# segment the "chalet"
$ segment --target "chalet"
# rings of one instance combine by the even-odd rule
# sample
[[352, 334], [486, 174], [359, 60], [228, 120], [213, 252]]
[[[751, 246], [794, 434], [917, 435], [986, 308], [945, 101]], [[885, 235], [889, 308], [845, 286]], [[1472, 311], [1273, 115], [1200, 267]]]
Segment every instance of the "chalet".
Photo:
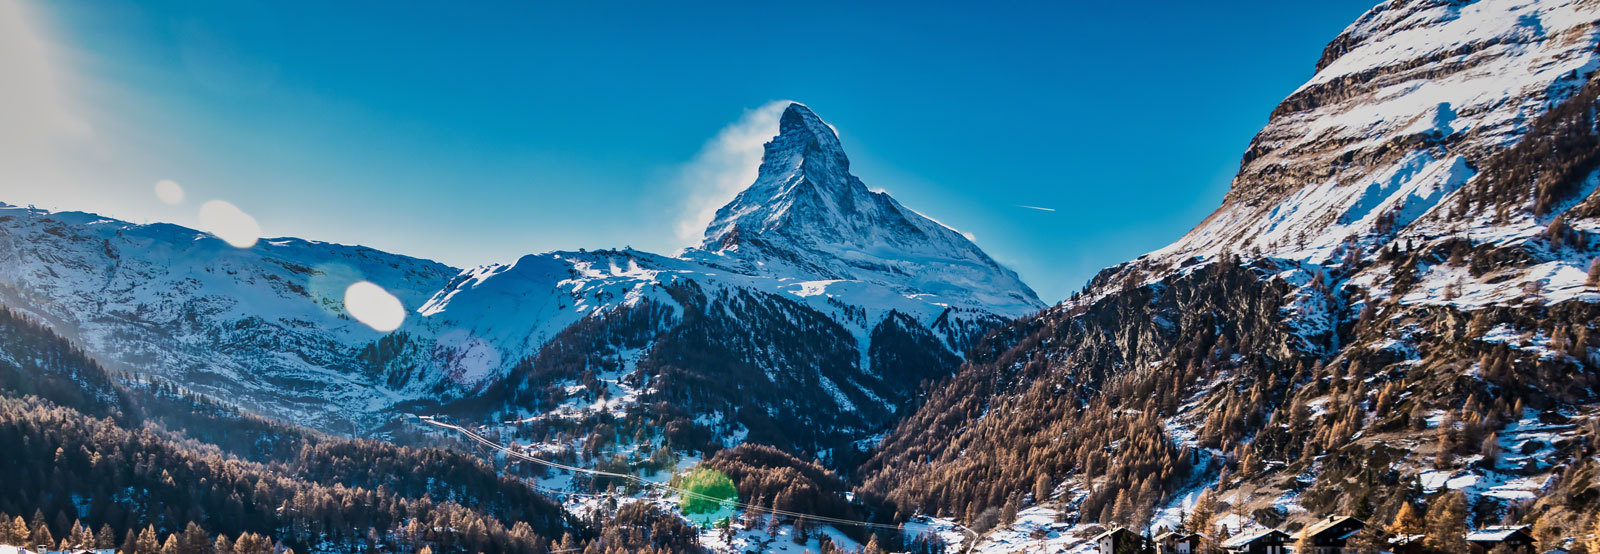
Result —
[[1498, 546], [1505, 545], [1513, 552], [1522, 553], [1535, 553], [1535, 540], [1527, 526], [1499, 526], [1497, 527], [1488, 527], [1467, 533], [1466, 539], [1473, 554], [1484, 554]]
[[1311, 525], [1301, 532], [1300, 537], [1302, 544], [1306, 545], [1306, 551], [1296, 554], [1347, 554], [1346, 546], [1349, 539], [1364, 528], [1365, 524], [1361, 519], [1345, 516], [1329, 516]]
[[1195, 533], [1183, 533], [1175, 531], [1169, 531], [1158, 535], [1154, 539], [1157, 554], [1195, 554], [1199, 552], [1203, 536]]
[[1148, 554], [1153, 552], [1149, 540], [1137, 533], [1122, 527], [1117, 527], [1096, 536], [1091, 540], [1098, 546], [1100, 554]]
[[1282, 531], [1270, 529], [1247, 534], [1243, 534], [1232, 538], [1222, 543], [1222, 548], [1227, 552], [1239, 554], [1287, 554], [1290, 536]]

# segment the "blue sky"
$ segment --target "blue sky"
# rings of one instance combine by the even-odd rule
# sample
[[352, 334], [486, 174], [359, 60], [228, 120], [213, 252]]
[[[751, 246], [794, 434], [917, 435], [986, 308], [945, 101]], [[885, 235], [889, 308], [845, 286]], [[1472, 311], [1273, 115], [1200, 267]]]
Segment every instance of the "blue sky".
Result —
[[[1276, 103], [1309, 77], [1323, 46], [1374, 2], [1106, 2], [975, 5], [968, 3], [843, 4], [737, 2], [641, 6], [609, 2], [256, 2], [0, 0], [0, 71], [21, 83], [0, 95], [0, 201], [197, 226], [201, 202], [224, 199], [258, 220], [263, 234], [355, 243], [469, 267], [547, 250], [628, 246], [667, 253], [693, 242], [687, 233], [706, 207], [728, 200], [775, 100], [801, 100], [838, 128], [857, 175], [910, 207], [973, 236], [981, 247], [1020, 272], [1047, 302], [1066, 297], [1096, 271], [1172, 242], [1218, 205], [1248, 141]], [[153, 191], [160, 179], [179, 183], [184, 201], [166, 204]]]

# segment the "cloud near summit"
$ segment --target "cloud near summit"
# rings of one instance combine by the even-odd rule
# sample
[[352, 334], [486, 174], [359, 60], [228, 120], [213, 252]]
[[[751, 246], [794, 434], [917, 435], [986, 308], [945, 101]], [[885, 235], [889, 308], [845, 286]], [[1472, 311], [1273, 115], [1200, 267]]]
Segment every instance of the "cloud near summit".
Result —
[[685, 202], [674, 226], [677, 239], [681, 246], [695, 246], [702, 240], [705, 227], [711, 222], [717, 209], [726, 204], [756, 179], [765, 143], [777, 133], [780, 116], [792, 100], [777, 100], [745, 111], [739, 119], [723, 128], [703, 146], [693, 159], [682, 166], [674, 177], [675, 188], [684, 191]]

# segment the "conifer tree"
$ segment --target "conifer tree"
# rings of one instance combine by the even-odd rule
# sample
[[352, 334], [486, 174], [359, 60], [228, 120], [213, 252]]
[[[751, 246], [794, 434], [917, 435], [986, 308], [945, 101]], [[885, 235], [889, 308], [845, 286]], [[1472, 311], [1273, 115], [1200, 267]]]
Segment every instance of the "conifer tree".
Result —
[[121, 546], [117, 551], [121, 554], [138, 554], [138, 534], [130, 530], [125, 534], [124, 540]]
[[870, 538], [862, 554], [885, 554], [885, 550], [881, 546], [878, 539], [878, 536], [875, 532]]
[[159, 554], [161, 547], [160, 543], [153, 525], [149, 525], [142, 531], [138, 534], [133, 550], [134, 554]]
[[70, 531], [66, 540], [70, 546], [77, 548], [88, 548], [93, 546], [95, 542], [94, 537], [92, 532], [82, 525], [81, 521], [74, 521]]
[[1464, 538], [1467, 531], [1468, 506], [1466, 497], [1461, 491], [1450, 491], [1438, 495], [1430, 505], [1427, 515], [1425, 544], [1436, 551], [1445, 552], [1467, 552], [1469, 547]]
[[95, 535], [94, 548], [98, 550], [108, 550], [115, 549], [116, 545], [116, 534], [109, 523], [104, 523]]
[[1499, 462], [1501, 451], [1497, 433], [1491, 432], [1484, 440], [1480, 449], [1485, 467], [1493, 468]]
[[41, 521], [35, 526], [30, 534], [29, 545], [44, 545], [48, 546], [57, 544], [51, 533], [47, 525], [43, 522], [41, 517]]
[[1587, 552], [1600, 552], [1600, 512], [1597, 512], [1590, 520], [1586, 536], [1584, 536], [1580, 542], [1584, 545]]
[[15, 545], [21, 545], [26, 541], [30, 534], [29, 529], [25, 521], [19, 515], [14, 518], [6, 517], [0, 517], [0, 544]]
[[181, 550], [179, 538], [179, 534], [175, 533], [168, 535], [163, 545], [160, 550], [160, 554], [181, 554]]
[[211, 547], [213, 543], [208, 533], [196, 523], [191, 520], [179, 537], [179, 550], [181, 554], [206, 554], [207, 549]]
[[1407, 536], [1423, 534], [1427, 527], [1422, 513], [1412, 503], [1408, 501], [1402, 503], [1393, 520], [1387, 529], [1389, 534], [1397, 536]]

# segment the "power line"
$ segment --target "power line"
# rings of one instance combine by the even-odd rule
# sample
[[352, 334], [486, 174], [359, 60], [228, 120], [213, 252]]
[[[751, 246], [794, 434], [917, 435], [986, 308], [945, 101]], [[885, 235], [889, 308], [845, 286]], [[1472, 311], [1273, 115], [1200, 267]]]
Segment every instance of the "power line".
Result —
[[[569, 471], [624, 479], [635, 482], [647, 487], [653, 487], [678, 494], [687, 498], [700, 499], [729, 504], [736, 508], [761, 511], [775, 515], [781, 515], [834, 524], [887, 529], [904, 530], [903, 524], [888, 524], [818, 515], [756, 506], [736, 500], [721, 499], [700, 493], [658, 482], [647, 480], [631, 474], [624, 474], [568, 465], [537, 458], [491, 440], [473, 431], [461, 426], [443, 422], [430, 417], [418, 417], [426, 423], [460, 432], [479, 444], [519, 459], [550, 467]], [[952, 525], [973, 540], [974, 547], [980, 537], [977, 533], [966, 527], [952, 521]], [[555, 492], [557, 494], [583, 494]]]

